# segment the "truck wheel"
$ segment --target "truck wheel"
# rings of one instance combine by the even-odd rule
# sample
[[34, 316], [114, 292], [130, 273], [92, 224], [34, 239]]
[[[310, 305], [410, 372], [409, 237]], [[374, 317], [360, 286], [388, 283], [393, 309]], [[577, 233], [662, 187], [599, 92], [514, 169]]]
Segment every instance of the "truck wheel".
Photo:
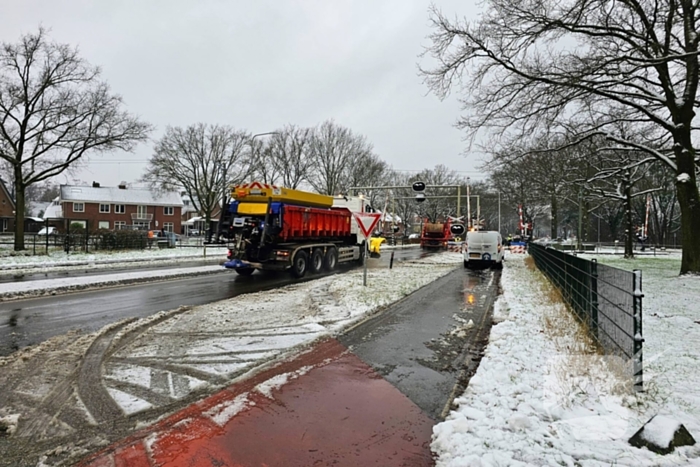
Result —
[[306, 251], [300, 250], [295, 254], [293, 261], [291, 271], [293, 276], [299, 278], [303, 277], [306, 272], [308, 261], [308, 255]]
[[324, 260], [324, 267], [326, 271], [332, 271], [336, 268], [338, 260], [338, 252], [336, 248], [332, 247], [327, 249], [326, 254]]
[[312, 251], [309, 268], [311, 273], [317, 273], [321, 272], [324, 263], [324, 259], [323, 252], [320, 248], [317, 248]]
[[247, 268], [236, 268], [235, 271], [240, 275], [244, 276], [248, 276], [252, 275], [255, 270], [254, 268], [249, 267]]
[[463, 261], [464, 267], [465, 269], [469, 269], [469, 264], [467, 260], [465, 260]]

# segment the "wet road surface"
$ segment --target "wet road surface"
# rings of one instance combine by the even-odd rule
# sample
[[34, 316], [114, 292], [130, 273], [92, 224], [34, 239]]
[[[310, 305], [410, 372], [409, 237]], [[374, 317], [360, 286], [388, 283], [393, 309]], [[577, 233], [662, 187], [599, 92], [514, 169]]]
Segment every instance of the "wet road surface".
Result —
[[[231, 298], [241, 294], [263, 291], [300, 281], [285, 273], [256, 273], [249, 277], [238, 276], [234, 271], [222, 270], [222, 273], [185, 279], [172, 280], [129, 286], [123, 286], [69, 294], [0, 303], [0, 356], [5, 356], [27, 346], [38, 344], [49, 338], [75, 330], [93, 332], [108, 324], [132, 317], [147, 317], [160, 311], [173, 309], [183, 306], [195, 306]], [[416, 248], [396, 249], [394, 263], [423, 257], [429, 254]], [[387, 251], [379, 258], [368, 259], [368, 268], [387, 267], [392, 253]], [[348, 265], [338, 268], [339, 273], [349, 270]], [[308, 276], [303, 280], [312, 280], [324, 275]]]
[[480, 350], [477, 342], [488, 335], [491, 322], [491, 306], [497, 294], [500, 272], [491, 270], [477, 271], [458, 269], [410, 295], [410, 299], [399, 302], [380, 315], [369, 319], [339, 337], [339, 341], [345, 345], [386, 379], [406, 395], [436, 421], [442, 419], [448, 411], [454, 389], [468, 379], [468, 366], [472, 358], [478, 359]]

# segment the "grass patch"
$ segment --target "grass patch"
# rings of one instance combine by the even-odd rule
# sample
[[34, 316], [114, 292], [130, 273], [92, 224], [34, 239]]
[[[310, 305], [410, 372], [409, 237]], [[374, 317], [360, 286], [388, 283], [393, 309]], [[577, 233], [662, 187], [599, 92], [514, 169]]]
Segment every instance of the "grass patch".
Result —
[[534, 285], [538, 288], [542, 303], [540, 316], [542, 329], [546, 336], [554, 343], [558, 356], [554, 361], [551, 369], [556, 381], [556, 390], [559, 399], [565, 405], [572, 403], [579, 394], [601, 393], [622, 395], [630, 393], [634, 387], [630, 363], [617, 357], [605, 355], [603, 350], [593, 337], [586, 323], [581, 321], [564, 299], [560, 290], [556, 287], [537, 269], [533, 259], [529, 257], [524, 260], [527, 268], [532, 271]]

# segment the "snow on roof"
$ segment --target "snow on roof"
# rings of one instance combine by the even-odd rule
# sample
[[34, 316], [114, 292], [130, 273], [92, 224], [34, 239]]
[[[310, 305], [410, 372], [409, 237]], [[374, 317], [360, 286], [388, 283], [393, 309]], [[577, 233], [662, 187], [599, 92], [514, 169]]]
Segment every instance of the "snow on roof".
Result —
[[183, 202], [179, 193], [175, 192], [158, 192], [145, 188], [131, 188], [121, 189], [117, 187], [99, 187], [83, 186], [61, 185], [61, 193], [60, 197], [61, 201], [70, 201], [137, 205], [174, 206], [183, 206]]

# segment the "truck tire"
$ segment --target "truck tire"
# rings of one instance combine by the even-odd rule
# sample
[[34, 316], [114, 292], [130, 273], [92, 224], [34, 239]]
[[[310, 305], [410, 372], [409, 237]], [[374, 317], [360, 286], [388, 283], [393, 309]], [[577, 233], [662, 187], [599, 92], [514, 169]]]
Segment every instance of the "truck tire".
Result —
[[298, 250], [294, 257], [292, 264], [291, 271], [292, 275], [297, 278], [302, 278], [305, 274], [307, 269], [308, 263], [308, 253], [303, 250]]
[[319, 248], [315, 248], [311, 254], [309, 268], [310, 272], [315, 273], [319, 273], [323, 270], [324, 258], [323, 251]]
[[240, 275], [244, 276], [248, 276], [252, 275], [255, 270], [254, 268], [248, 267], [246, 268], [236, 268], [235, 271]]
[[464, 260], [463, 263], [464, 263], [464, 267], [465, 269], [469, 269], [469, 264], [467, 260]]
[[332, 271], [336, 268], [338, 261], [338, 253], [337, 248], [331, 247], [327, 249], [324, 260], [324, 269], [327, 271]]

